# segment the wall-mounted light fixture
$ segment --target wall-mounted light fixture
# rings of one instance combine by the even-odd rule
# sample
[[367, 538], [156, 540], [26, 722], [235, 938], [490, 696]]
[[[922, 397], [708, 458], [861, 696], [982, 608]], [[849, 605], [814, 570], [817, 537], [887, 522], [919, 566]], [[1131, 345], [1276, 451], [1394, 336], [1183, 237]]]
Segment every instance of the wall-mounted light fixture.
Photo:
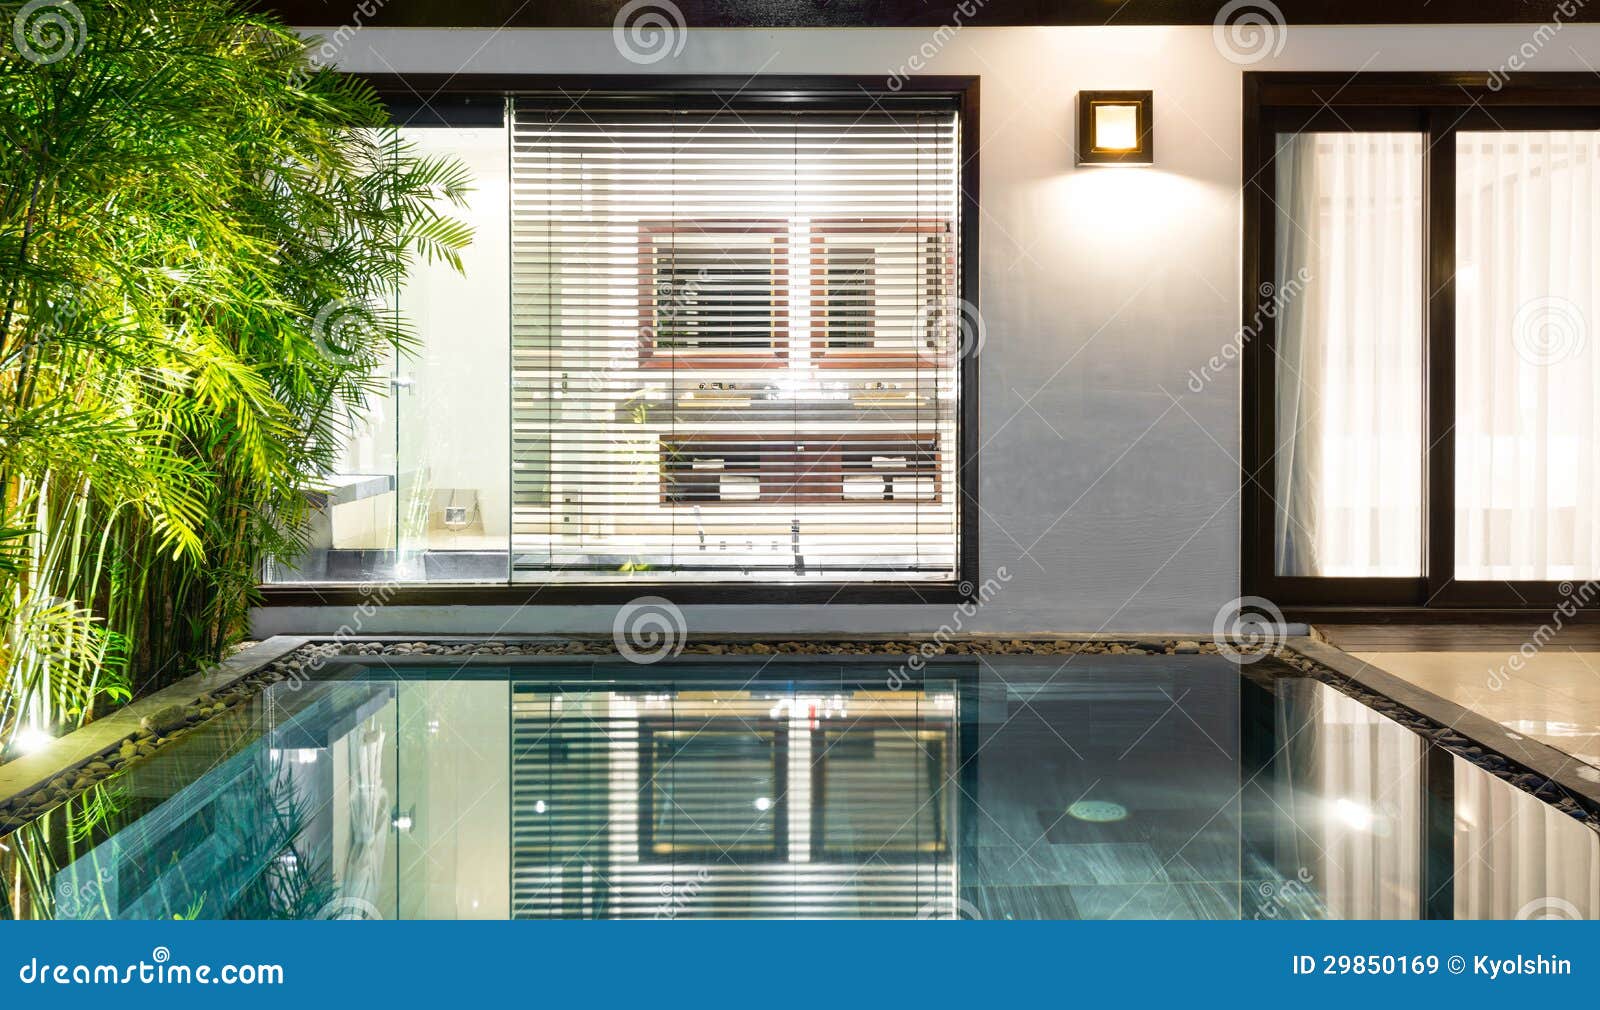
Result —
[[1077, 165], [1153, 165], [1152, 91], [1080, 91], [1078, 98], [1077, 137]]

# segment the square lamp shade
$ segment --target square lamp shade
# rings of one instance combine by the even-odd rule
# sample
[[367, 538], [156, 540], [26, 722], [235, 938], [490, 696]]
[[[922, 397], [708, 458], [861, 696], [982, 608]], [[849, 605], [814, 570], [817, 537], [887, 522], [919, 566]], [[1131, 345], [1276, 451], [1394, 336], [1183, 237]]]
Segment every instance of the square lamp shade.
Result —
[[1153, 165], [1152, 91], [1081, 91], [1078, 98], [1077, 141], [1077, 165]]

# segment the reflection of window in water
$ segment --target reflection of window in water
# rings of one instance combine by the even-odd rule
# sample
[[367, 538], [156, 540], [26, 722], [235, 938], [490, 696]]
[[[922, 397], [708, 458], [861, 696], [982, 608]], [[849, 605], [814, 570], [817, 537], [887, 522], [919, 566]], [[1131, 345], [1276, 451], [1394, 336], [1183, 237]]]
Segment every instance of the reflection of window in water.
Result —
[[860, 857], [890, 859], [949, 851], [950, 795], [939, 787], [950, 774], [954, 727], [935, 728], [865, 720], [846, 720], [837, 725], [823, 725], [812, 733], [812, 751], [819, 756], [812, 765], [813, 859]]
[[957, 711], [954, 691], [810, 692], [677, 689], [672, 693], [588, 692], [559, 696], [518, 685], [513, 701], [513, 906], [520, 917], [654, 915], [667, 900], [673, 918], [769, 916], [913, 916], [954, 914], [954, 798], [942, 788], [955, 767]]
[[782, 859], [786, 852], [784, 804], [788, 751], [788, 724], [772, 722], [751, 726], [739, 718], [711, 719], [688, 725], [669, 719], [641, 719], [639, 730], [640, 774], [645, 783], [640, 790], [641, 858]]

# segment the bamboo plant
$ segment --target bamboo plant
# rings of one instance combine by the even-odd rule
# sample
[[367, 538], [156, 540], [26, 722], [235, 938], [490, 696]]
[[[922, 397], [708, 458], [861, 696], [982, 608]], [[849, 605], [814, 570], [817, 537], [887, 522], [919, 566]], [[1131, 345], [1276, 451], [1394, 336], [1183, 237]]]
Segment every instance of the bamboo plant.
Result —
[[388, 128], [385, 106], [364, 82], [312, 66], [305, 38], [228, 0], [63, 0], [45, 5], [0, 4], [0, 24], [15, 28], [10, 45], [0, 38], [0, 622], [4, 627], [0, 705], [0, 749], [26, 731], [61, 732], [130, 695], [191, 673], [239, 640], [263, 562], [292, 560], [303, 549], [309, 501], [345, 433], [375, 396], [388, 394], [374, 370], [410, 338], [387, 306], [411, 263], [420, 259], [454, 264], [471, 231], [450, 215], [469, 190], [467, 172], [454, 160], [419, 156]]

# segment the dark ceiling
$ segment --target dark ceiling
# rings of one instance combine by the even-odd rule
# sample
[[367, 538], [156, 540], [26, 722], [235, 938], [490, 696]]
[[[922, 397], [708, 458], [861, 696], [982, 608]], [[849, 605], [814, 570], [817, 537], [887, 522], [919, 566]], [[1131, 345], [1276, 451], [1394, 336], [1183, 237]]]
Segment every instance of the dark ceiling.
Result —
[[[688, 27], [857, 27], [970, 25], [1211, 25], [1225, 6], [1230, 9], [1230, 23], [1253, 15], [1290, 24], [1400, 24], [1588, 22], [1600, 21], [1600, 4], [1578, 0], [1236, 0], [1228, 4], [1209, 0], [928, 0], [634, 0], [636, 14], [674, 6]], [[619, 11], [630, 5], [621, 0], [294, 0], [266, 5], [290, 23], [303, 26], [480, 27], [612, 27]]]

